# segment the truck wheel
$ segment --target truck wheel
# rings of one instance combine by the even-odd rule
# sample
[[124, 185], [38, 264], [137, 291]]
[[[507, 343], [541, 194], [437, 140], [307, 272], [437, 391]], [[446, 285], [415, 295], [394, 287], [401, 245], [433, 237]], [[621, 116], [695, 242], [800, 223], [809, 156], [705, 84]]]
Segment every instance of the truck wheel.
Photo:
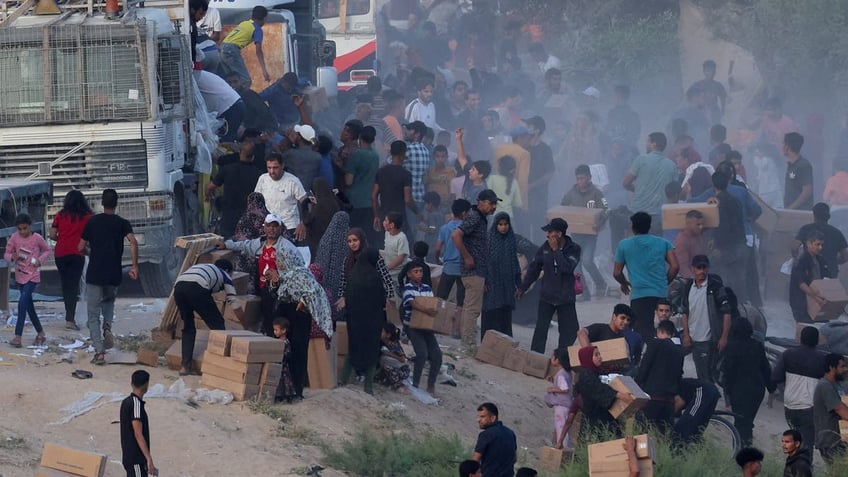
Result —
[[173, 224], [168, 244], [172, 247], [160, 263], [144, 263], [140, 265], [139, 278], [145, 295], [149, 297], [165, 297], [169, 296], [176, 279], [185, 256], [184, 250], [173, 247], [176, 237], [184, 236], [185, 225], [183, 214], [184, 203], [178, 196], [175, 201]]

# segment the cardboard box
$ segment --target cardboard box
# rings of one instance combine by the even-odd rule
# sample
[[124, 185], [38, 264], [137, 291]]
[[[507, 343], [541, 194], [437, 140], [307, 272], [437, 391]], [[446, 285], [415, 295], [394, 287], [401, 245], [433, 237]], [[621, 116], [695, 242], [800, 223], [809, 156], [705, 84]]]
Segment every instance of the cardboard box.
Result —
[[842, 442], [843, 441], [848, 442], [848, 421], [844, 420], [839, 420], [839, 429]]
[[276, 387], [280, 381], [283, 367], [281, 363], [265, 363], [261, 365], [261, 372], [259, 380], [259, 385], [270, 385]]
[[525, 365], [522, 372], [527, 375], [537, 377], [543, 379], [547, 377], [550, 366], [550, 358], [546, 355], [533, 351], [529, 351], [526, 356]]
[[779, 209], [775, 209], [778, 220], [776, 225], [773, 230], [776, 232], [788, 232], [795, 234], [805, 225], [813, 223], [814, 221], [813, 215], [811, 210], [801, 210]]
[[153, 367], [158, 367], [159, 361], [159, 356], [156, 351], [140, 347], [137, 351], [137, 363], [142, 364]]
[[529, 352], [525, 350], [516, 347], [508, 350], [504, 358], [502, 365], [503, 368], [518, 372], [523, 372], [525, 367]]
[[276, 395], [278, 384], [260, 384], [257, 399], [267, 401], [274, 402]]
[[239, 383], [256, 385], [260, 384], [260, 379], [263, 367], [262, 363], [242, 363], [231, 358], [212, 353], [208, 349], [204, 354], [201, 370], [201, 374], [207, 374]]
[[518, 346], [518, 341], [507, 335], [493, 330], [488, 330], [485, 335], [477, 351], [475, 358], [479, 361], [497, 366], [502, 366], [506, 355], [510, 350]]
[[74, 474], [44, 467], [40, 467], [36, 470], [35, 477], [79, 477], [75, 474]]
[[397, 326], [402, 327], [402, 322], [400, 316], [399, 304], [395, 298], [391, 298], [387, 301], [387, 305], [386, 311], [387, 321], [396, 325]]
[[332, 340], [336, 343], [337, 355], [340, 356], [346, 356], [348, 353], [348, 342], [347, 323], [342, 321], [336, 322], [336, 328]]
[[824, 346], [827, 344], [825, 336], [821, 333], [821, 329], [824, 323], [796, 323], [795, 341], [800, 343], [800, 339], [802, 330], [806, 327], [810, 326], [815, 328], [819, 330], [819, 337], [818, 346]]
[[[208, 345], [209, 333], [207, 330], [197, 330], [193, 355], [193, 370], [197, 372], [201, 371], [204, 354]], [[166, 353], [165, 356], [168, 368], [177, 371], [182, 367], [182, 358], [181, 339], [173, 343]]]
[[233, 336], [231, 340], [230, 351], [230, 356], [237, 361], [249, 363], [263, 363], [267, 362], [278, 363], [282, 362], [283, 356], [285, 349], [284, 341], [264, 336]]
[[200, 381], [201, 387], [206, 387], [214, 389], [218, 389], [232, 393], [235, 401], [241, 401], [248, 400], [258, 396], [259, 390], [259, 386], [254, 384], [246, 384], [239, 382], [231, 381], [225, 378], [214, 376], [210, 374], [202, 374]]
[[564, 453], [563, 449], [558, 449], [551, 447], [545, 446], [541, 449], [539, 463], [539, 469], [543, 471], [555, 473], [561, 470]]
[[[595, 342], [591, 345], [598, 347], [602, 357], [604, 366], [607, 367], [624, 367], [629, 366], [630, 356], [629, 347], [625, 338], [617, 338], [615, 339]], [[580, 346], [578, 345], [568, 346], [570, 365], [575, 369], [580, 369], [579, 354]]]
[[231, 274], [231, 278], [237, 295], [247, 295], [249, 291], [250, 285], [249, 274], [242, 272], [236, 271]]
[[78, 450], [51, 443], [45, 443], [40, 464], [41, 467], [69, 473], [81, 477], [103, 477], [107, 460], [107, 456], [102, 454]]
[[260, 334], [244, 330], [214, 330], [209, 332], [209, 342], [207, 348], [207, 352], [221, 356], [230, 356], [231, 341], [233, 337], [240, 336], [262, 336]]
[[[627, 454], [623, 447], [624, 439], [615, 440], [588, 445], [589, 471], [590, 477], [629, 477], [629, 464]], [[653, 463], [656, 458], [656, 451], [653, 439], [644, 434], [633, 437], [636, 441], [636, 454], [640, 470], [640, 477], [645, 476], [649, 477], [653, 476]]]
[[214, 264], [218, 260], [224, 259], [233, 262], [236, 256], [234, 251], [225, 249], [221, 250], [215, 250], [199, 255], [196, 264]]
[[410, 321], [410, 328], [435, 331], [435, 333], [451, 335], [453, 330], [453, 321], [456, 314], [456, 305], [445, 300], [434, 297], [416, 297], [414, 301], [428, 307], [435, 307], [438, 312], [435, 317], [417, 310], [413, 308]]
[[771, 207], [767, 204], [756, 194], [749, 191], [754, 200], [755, 200], [762, 210], [762, 212], [755, 222], [755, 225], [762, 231], [767, 233], [773, 231], [776, 227], [779, 219], [776, 210]]
[[547, 219], [560, 218], [564, 219], [568, 224], [568, 234], [574, 234], [597, 235], [603, 223], [604, 208], [600, 208], [603, 204], [597, 204], [598, 207], [594, 208], [567, 206], [554, 206], [547, 210]]
[[719, 224], [719, 220], [718, 205], [703, 203], [666, 204], [662, 205], [662, 226], [663, 230], [677, 230], [685, 228], [686, 219], [685, 217], [688, 212], [695, 209], [704, 215], [704, 228], [716, 228]]
[[[261, 297], [254, 295], [240, 295], [235, 297], [235, 302], [233, 306], [226, 305], [224, 309], [223, 316], [226, 320], [240, 323], [246, 329], [250, 329], [262, 322]], [[243, 311], [243, 319], [239, 319], [235, 313], [236, 308]]]
[[627, 419], [643, 408], [650, 400], [650, 396], [641, 389], [632, 377], [626, 376], [618, 376], [608, 385], [618, 392], [629, 393], [635, 397], [634, 401], [628, 404], [623, 401], [616, 399], [613, 404], [609, 409], [610, 414], [617, 419]]
[[813, 280], [810, 286], [815, 289], [828, 301], [823, 305], [819, 305], [817, 301], [807, 296], [807, 310], [811, 319], [815, 321], [829, 321], [837, 318], [844, 313], [846, 305], [848, 307], [848, 294], [839, 280], [833, 279], [824, 279], [820, 280]]
[[332, 343], [329, 351], [326, 347], [326, 341], [322, 338], [314, 338], [309, 340], [307, 369], [310, 389], [334, 389], [338, 382], [336, 375], [336, 350]]

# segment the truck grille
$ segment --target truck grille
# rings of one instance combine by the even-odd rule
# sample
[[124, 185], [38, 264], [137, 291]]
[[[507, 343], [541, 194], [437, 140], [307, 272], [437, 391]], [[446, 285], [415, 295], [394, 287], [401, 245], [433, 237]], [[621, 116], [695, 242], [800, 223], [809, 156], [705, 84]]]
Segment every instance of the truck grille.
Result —
[[73, 143], [42, 145], [26, 145], [0, 146], [0, 178], [32, 180], [47, 180], [53, 183], [54, 196], [61, 204], [61, 199], [70, 189], [78, 189], [82, 191], [99, 191], [106, 188], [123, 189], [145, 189], [148, 183], [146, 142], [140, 138], [134, 140], [105, 141], [88, 143]]

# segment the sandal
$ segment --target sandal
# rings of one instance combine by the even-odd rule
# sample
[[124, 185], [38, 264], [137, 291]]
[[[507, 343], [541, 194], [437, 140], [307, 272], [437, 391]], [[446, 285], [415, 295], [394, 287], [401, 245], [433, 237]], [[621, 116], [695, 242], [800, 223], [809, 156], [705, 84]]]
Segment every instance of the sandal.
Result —
[[96, 365], [101, 366], [106, 364], [105, 357], [105, 353], [101, 352], [96, 354], [95, 355], [91, 361], [91, 363]]
[[15, 336], [9, 343], [9, 345], [15, 348], [20, 348], [22, 347], [22, 343], [21, 338], [20, 336]]
[[43, 333], [38, 333], [33, 343], [34, 346], [44, 346], [46, 342], [46, 337], [44, 333], [42, 332]]
[[90, 379], [93, 377], [93, 373], [90, 372], [85, 370], [79, 370], [79, 369], [70, 374], [72, 375], [72, 376], [79, 379]]

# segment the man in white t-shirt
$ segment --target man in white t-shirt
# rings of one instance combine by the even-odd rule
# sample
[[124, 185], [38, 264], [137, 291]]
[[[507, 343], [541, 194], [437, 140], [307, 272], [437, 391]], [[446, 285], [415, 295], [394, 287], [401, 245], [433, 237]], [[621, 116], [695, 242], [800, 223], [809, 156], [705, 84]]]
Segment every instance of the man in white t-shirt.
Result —
[[405, 108], [405, 118], [408, 124], [416, 121], [420, 121], [436, 132], [443, 130], [437, 123], [435, 105], [432, 101], [434, 85], [432, 81], [428, 79], [421, 79], [417, 84], [417, 98], [411, 101]]
[[238, 131], [243, 119], [246, 107], [240, 95], [220, 76], [205, 70], [194, 71], [198, 88], [205, 102], [208, 112], [216, 112], [219, 118], [224, 120], [225, 124], [219, 132], [221, 142], [234, 142], [238, 136]]
[[220, 63], [220, 56], [217, 44], [221, 39], [222, 33], [222, 24], [219, 11], [215, 8], [209, 7], [204, 17], [200, 20], [196, 22], [198, 33], [198, 42], [197, 46], [203, 53], [201, 64], [204, 70], [217, 74]]
[[294, 175], [284, 171], [284, 162], [281, 154], [271, 153], [266, 160], [267, 173], [260, 175], [254, 191], [263, 194], [268, 212], [279, 215], [282, 219], [284, 227], [294, 239], [296, 245], [300, 245], [306, 238], [306, 227], [301, 221], [301, 208], [307, 196], [300, 180]]

